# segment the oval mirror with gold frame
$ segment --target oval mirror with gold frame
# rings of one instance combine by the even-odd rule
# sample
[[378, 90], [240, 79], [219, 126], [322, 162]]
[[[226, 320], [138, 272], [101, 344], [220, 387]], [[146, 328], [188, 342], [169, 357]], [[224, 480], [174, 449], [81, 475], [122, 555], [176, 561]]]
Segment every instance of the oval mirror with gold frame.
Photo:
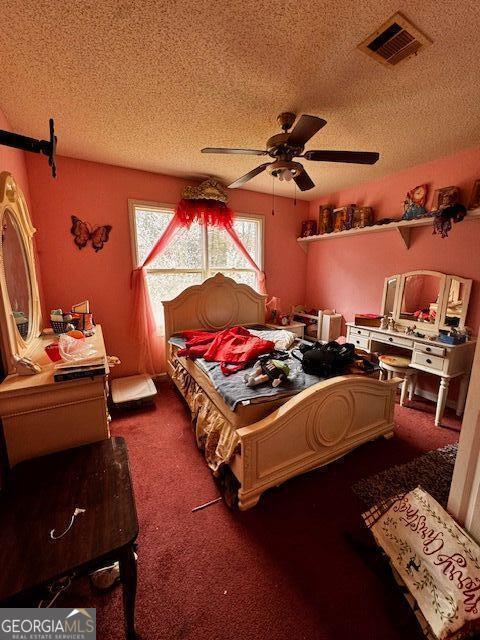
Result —
[[24, 196], [11, 174], [3, 171], [0, 175], [0, 223], [1, 227], [0, 254], [0, 278], [2, 305], [0, 312], [0, 321], [4, 351], [4, 362], [7, 374], [15, 372], [15, 355], [26, 356], [37, 341], [41, 327], [41, 308], [36, 273], [33, 237], [35, 232]]

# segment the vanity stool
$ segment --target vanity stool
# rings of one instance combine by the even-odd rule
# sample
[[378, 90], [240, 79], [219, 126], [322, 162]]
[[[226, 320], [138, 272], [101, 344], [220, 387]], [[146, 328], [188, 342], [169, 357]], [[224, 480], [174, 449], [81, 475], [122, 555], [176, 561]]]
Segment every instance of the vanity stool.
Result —
[[409, 400], [411, 401], [415, 392], [417, 377], [416, 371], [410, 367], [411, 360], [405, 356], [389, 355], [379, 355], [380, 376], [380, 380], [383, 380], [385, 375], [389, 381], [394, 375], [403, 378], [401, 389], [400, 401], [400, 405], [403, 406], [408, 391]]

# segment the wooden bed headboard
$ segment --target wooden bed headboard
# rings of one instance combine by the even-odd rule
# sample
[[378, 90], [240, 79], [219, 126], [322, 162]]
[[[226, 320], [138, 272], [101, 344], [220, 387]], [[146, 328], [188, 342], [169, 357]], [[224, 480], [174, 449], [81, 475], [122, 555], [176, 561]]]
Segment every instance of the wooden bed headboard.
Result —
[[186, 289], [178, 296], [172, 300], [163, 302], [165, 318], [165, 336], [166, 342], [173, 334], [190, 329], [200, 329], [221, 330], [231, 326], [251, 324], [265, 324], [265, 303], [267, 296], [256, 292], [246, 284], [237, 284], [234, 280], [218, 273], [213, 277], [209, 278], [200, 285], [195, 285]]

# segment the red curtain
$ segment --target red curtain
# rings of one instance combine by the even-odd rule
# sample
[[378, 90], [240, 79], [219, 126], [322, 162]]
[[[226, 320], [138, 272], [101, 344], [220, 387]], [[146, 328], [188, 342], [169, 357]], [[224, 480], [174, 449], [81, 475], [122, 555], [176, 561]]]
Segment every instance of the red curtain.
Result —
[[163, 252], [170, 243], [178, 230], [183, 226], [181, 219], [174, 215], [163, 233], [157, 241], [142, 265], [133, 270], [131, 276], [131, 283], [134, 298], [132, 324], [132, 331], [138, 347], [139, 371], [154, 374], [160, 373], [163, 368], [162, 360], [163, 360], [161, 337], [156, 334], [156, 326], [147, 285], [146, 274], [146, 267], [159, 255]]
[[237, 248], [255, 271], [257, 278], [258, 288], [261, 293], [266, 293], [265, 284], [265, 274], [260, 269], [250, 255], [233, 228], [233, 212], [221, 202], [205, 200], [203, 201], [181, 200], [174, 215], [165, 230], [152, 249], [142, 265], [133, 270], [131, 276], [131, 286], [133, 290], [134, 301], [132, 323], [132, 331], [138, 347], [139, 371], [154, 374], [164, 371], [164, 350], [163, 337], [157, 334], [156, 325], [147, 285], [146, 274], [146, 268], [156, 257], [162, 253], [171, 242], [180, 228], [184, 227], [189, 228], [193, 222], [197, 221], [202, 224], [224, 228], [231, 238]]

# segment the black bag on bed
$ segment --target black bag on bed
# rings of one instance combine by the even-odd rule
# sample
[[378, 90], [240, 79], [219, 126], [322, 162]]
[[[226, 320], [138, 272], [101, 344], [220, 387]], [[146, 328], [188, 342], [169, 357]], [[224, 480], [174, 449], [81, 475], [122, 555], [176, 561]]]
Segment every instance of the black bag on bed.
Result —
[[355, 354], [355, 349], [354, 345], [348, 343], [341, 345], [334, 341], [324, 344], [317, 342], [312, 345], [301, 345], [300, 350], [303, 355], [302, 359], [293, 352], [294, 357], [301, 361], [304, 372], [313, 375], [324, 378], [340, 374], [347, 366], [353, 362]]

